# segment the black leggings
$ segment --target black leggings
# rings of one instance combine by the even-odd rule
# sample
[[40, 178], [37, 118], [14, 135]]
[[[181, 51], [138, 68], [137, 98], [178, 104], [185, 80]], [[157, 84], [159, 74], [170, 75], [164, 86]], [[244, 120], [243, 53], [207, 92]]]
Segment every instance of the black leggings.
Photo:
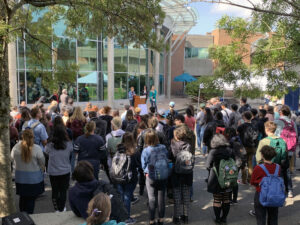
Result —
[[[223, 193], [219, 193], [213, 194], [214, 199], [213, 206], [215, 215], [217, 220], [222, 220], [225, 222], [229, 213], [230, 209], [230, 200], [231, 192], [221, 192]], [[221, 214], [222, 212], [222, 216], [221, 218]]]
[[19, 201], [19, 208], [21, 212], [27, 212], [29, 214], [33, 214], [35, 205], [36, 196], [20, 196]]
[[65, 207], [67, 192], [67, 191], [69, 187], [70, 173], [68, 173], [68, 174], [56, 176], [50, 176], [49, 175], [52, 188], [52, 200], [54, 208], [57, 211], [63, 211]]

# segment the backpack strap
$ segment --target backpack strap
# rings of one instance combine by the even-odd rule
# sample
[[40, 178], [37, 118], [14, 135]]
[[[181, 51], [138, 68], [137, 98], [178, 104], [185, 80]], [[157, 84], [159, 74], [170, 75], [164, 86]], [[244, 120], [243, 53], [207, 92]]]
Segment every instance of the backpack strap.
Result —
[[264, 165], [265, 164], [260, 164], [258, 165], [260, 166], [269, 178], [270, 174], [269, 172]]
[[274, 176], [277, 176], [278, 178], [279, 174], [279, 167], [280, 167], [277, 163], [276, 165], [276, 170], [275, 168]]

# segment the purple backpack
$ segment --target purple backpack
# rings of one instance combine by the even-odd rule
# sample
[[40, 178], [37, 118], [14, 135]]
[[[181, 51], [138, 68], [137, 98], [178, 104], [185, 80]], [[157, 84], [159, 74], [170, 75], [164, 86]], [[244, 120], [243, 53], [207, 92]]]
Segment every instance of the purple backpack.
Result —
[[287, 151], [292, 151], [293, 153], [296, 149], [297, 143], [297, 134], [295, 129], [294, 122], [292, 121], [289, 123], [283, 119], [279, 119], [284, 122], [284, 127], [280, 135], [281, 138], [284, 139], [287, 145]]

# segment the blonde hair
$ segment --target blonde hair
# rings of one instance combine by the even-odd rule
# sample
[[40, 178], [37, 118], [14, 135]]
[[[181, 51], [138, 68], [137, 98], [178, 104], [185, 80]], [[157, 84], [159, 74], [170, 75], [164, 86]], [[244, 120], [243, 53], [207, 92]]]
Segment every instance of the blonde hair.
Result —
[[34, 142], [34, 135], [32, 130], [31, 129], [27, 129], [22, 132], [21, 150], [21, 158], [25, 163], [29, 163], [31, 161], [32, 157], [32, 150]]
[[95, 130], [96, 126], [95, 122], [94, 121], [90, 121], [86, 124], [85, 129], [85, 135], [86, 137], [90, 136], [93, 131]]
[[102, 192], [91, 198], [93, 199], [89, 202], [87, 212], [89, 216], [88, 215], [87, 221], [87, 225], [93, 225], [102, 224], [109, 218], [111, 211], [111, 202], [110, 197], [106, 194]]
[[120, 129], [122, 125], [122, 119], [119, 117], [114, 117], [111, 122], [112, 126], [115, 128]]
[[76, 119], [81, 121], [85, 121], [86, 120], [83, 114], [81, 107], [78, 107], [78, 106], [74, 108], [74, 110], [73, 114], [70, 118], [70, 122], [72, 122]]

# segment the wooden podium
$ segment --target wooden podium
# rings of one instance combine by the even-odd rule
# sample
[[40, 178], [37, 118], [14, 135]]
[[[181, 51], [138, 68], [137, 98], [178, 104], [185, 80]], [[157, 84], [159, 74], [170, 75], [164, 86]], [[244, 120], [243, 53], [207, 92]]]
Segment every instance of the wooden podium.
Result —
[[134, 108], [138, 107], [139, 104], [146, 104], [146, 96], [139, 96], [135, 95], [134, 98]]

